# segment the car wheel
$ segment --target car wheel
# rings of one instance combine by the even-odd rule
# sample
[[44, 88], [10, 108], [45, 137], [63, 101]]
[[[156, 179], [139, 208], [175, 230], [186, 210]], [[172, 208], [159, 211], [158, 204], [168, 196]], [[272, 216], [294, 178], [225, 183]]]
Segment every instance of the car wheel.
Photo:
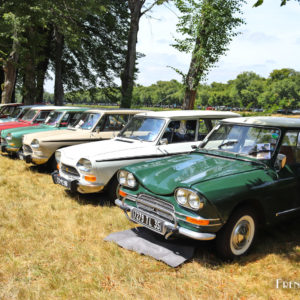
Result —
[[119, 192], [120, 186], [116, 176], [114, 176], [110, 182], [108, 188], [108, 193], [109, 201], [114, 204], [114, 202], [118, 197], [119, 199]]
[[232, 259], [239, 256], [246, 254], [251, 247], [253, 243], [255, 237], [257, 226], [257, 218], [255, 213], [252, 208], [248, 207], [244, 207], [239, 209], [234, 212], [228, 221], [217, 235], [216, 240], [216, 244], [217, 250], [220, 256], [225, 259]]

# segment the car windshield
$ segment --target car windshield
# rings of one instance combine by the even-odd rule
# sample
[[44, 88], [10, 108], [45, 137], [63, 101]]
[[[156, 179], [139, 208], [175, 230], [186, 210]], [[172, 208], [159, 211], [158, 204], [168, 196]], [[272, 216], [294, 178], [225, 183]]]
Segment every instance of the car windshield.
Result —
[[31, 121], [33, 119], [37, 112], [37, 110], [30, 110], [23, 116], [22, 120], [25, 121]]
[[15, 109], [15, 106], [6, 106], [1, 109], [1, 114], [4, 115], [11, 115]]
[[83, 113], [82, 115], [74, 125], [75, 128], [81, 128], [79, 129], [89, 130], [93, 128], [98, 121], [101, 115], [100, 113]]
[[272, 155], [276, 148], [280, 135], [280, 130], [276, 128], [268, 128], [248, 126], [228, 124], [217, 125], [207, 141], [202, 145], [202, 149], [215, 150], [226, 152], [236, 153], [249, 156], [254, 157], [258, 159], [270, 159]]
[[133, 118], [124, 129], [120, 132], [119, 137], [134, 139], [136, 139], [144, 141], [148, 141], [150, 142], [155, 140], [161, 131], [165, 122], [163, 119], [150, 118], [144, 117], [146, 118], [137, 117], [139, 118]]
[[57, 112], [53, 111], [51, 112], [50, 112], [49, 116], [46, 118], [45, 123], [47, 125], [55, 126], [60, 120], [63, 113], [64, 112]]
[[17, 107], [10, 116], [10, 117], [14, 118], [18, 117], [22, 110], [22, 108], [21, 107]]

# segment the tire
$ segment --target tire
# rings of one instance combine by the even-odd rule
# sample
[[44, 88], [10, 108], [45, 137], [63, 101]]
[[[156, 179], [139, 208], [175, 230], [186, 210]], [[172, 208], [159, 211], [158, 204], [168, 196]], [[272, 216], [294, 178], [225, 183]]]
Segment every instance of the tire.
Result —
[[243, 207], [233, 212], [233, 213], [228, 221], [221, 230], [217, 233], [216, 242], [216, 248], [218, 253], [221, 258], [226, 259], [231, 259], [239, 257], [246, 254], [249, 250], [253, 244], [255, 237], [257, 229], [258, 222], [257, 221], [257, 217], [254, 211], [251, 207]]
[[114, 176], [111, 180], [108, 187], [107, 192], [109, 201], [113, 204], [116, 199], [119, 198], [119, 192], [120, 186], [116, 176]]
[[52, 155], [49, 160], [48, 160], [46, 164], [47, 168], [51, 171], [53, 171], [57, 170], [57, 163], [55, 157], [55, 155]]

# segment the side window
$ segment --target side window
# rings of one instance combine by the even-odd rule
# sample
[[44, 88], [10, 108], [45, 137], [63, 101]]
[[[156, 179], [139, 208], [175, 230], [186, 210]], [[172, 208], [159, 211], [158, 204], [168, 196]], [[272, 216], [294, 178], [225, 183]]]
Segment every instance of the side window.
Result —
[[287, 162], [286, 160], [287, 165], [292, 165], [298, 163], [300, 163], [300, 147], [299, 132], [295, 131], [287, 131], [284, 136], [282, 142], [279, 152], [280, 153], [285, 155], [287, 160]]
[[49, 115], [50, 111], [40, 111], [40, 112], [37, 117], [35, 121], [35, 122], [40, 123], [44, 122], [48, 115]]
[[79, 119], [82, 116], [82, 112], [78, 112], [74, 113], [70, 113], [69, 115], [69, 119], [64, 122], [69, 122], [67, 123], [71, 126], [75, 126], [74, 125]]
[[207, 125], [205, 121], [205, 120], [200, 119], [199, 122], [198, 136], [198, 140], [201, 141], [205, 138], [209, 131], [207, 127]]
[[63, 117], [60, 123], [60, 127], [66, 127], [69, 123], [70, 114], [68, 113], [66, 113]]
[[107, 115], [106, 118], [103, 129], [103, 131], [120, 131], [125, 126], [128, 121], [129, 117], [129, 115]]
[[168, 144], [175, 143], [179, 143], [183, 142], [194, 141], [195, 139], [197, 120], [177, 120], [175, 121], [171, 121], [166, 129], [166, 130], [162, 138], [166, 138], [168, 140]]

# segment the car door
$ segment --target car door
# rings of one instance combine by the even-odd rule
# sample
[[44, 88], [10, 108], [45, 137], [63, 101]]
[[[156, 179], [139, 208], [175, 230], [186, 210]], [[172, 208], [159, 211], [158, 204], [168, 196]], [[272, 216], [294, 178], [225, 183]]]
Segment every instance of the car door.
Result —
[[278, 179], [276, 183], [276, 198], [278, 199], [277, 206], [276, 216], [279, 217], [289, 216], [291, 214], [299, 210], [300, 212], [300, 136], [299, 131], [294, 130], [290, 130], [285, 133], [278, 153], [286, 156], [286, 163], [284, 167], [278, 173]]
[[189, 120], [184, 119], [180, 120], [174, 120], [170, 121], [163, 134], [162, 134], [157, 146], [157, 150], [163, 154], [168, 155], [184, 153], [192, 151], [194, 147], [198, 146], [200, 143], [198, 139], [199, 136], [205, 136], [204, 131], [205, 131], [206, 123], [202, 120]]

